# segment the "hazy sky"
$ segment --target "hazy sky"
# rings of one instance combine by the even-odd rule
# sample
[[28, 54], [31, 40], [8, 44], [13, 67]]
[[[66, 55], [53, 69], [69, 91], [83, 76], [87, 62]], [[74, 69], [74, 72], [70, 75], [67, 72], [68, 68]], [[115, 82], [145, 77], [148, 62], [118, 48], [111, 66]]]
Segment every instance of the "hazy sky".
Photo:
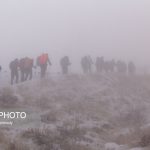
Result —
[[150, 66], [150, 0], [1, 0], [0, 3], [0, 51], [1, 52], [0, 59], [1, 64], [8, 64], [11, 59], [27, 56], [36, 57], [42, 52], [48, 52], [53, 63], [55, 66], [60, 57], [64, 55], [69, 55], [74, 63], [82, 56], [90, 53], [93, 57], [97, 55], [101, 56], [102, 55], [106, 57], [106, 59], [114, 58], [118, 59], [119, 58], [126, 60], [134, 60], [140, 64], [144, 65], [148, 63]]

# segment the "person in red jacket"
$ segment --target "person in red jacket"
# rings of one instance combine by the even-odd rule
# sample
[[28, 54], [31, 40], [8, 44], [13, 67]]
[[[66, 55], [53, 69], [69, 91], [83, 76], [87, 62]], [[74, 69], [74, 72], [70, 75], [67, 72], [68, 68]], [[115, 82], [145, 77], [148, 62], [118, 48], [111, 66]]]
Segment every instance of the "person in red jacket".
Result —
[[41, 78], [45, 77], [47, 69], [47, 65], [50, 64], [48, 65], [52, 65], [50, 61], [49, 57], [47, 53], [44, 53], [38, 57], [37, 60], [37, 65], [40, 67], [41, 71]]

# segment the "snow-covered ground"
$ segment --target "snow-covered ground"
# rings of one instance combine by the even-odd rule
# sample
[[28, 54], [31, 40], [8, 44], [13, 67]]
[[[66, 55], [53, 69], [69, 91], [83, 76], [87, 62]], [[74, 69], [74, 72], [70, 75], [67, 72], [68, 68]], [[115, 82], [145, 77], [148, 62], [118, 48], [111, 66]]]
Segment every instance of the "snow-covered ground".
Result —
[[[121, 150], [134, 148], [147, 147], [142, 149], [146, 149], [150, 144], [150, 140], [148, 141], [150, 137], [150, 77], [145, 75], [127, 76], [114, 73], [115, 74], [106, 74], [80, 75], [74, 74], [66, 76], [56, 75], [52, 75], [42, 80], [37, 77], [36, 79], [22, 83], [10, 87], [9, 84], [2, 84], [0, 94], [6, 97], [15, 95], [18, 97], [18, 101], [11, 106], [9, 104], [9, 100], [3, 102], [1, 97], [0, 99], [1, 103], [1, 112], [4, 111], [10, 112], [15, 111], [23, 111], [27, 113], [27, 118], [25, 119], [13, 120], [13, 125], [0, 125], [0, 133], [1, 131], [0, 139], [1, 149], [6, 149], [10, 150], [13, 146], [15, 147], [11, 149], [22, 150], [27, 149], [34, 150], [34, 149], [41, 150], [105, 150], [103, 149], [112, 150]], [[147, 136], [145, 141], [145, 138], [143, 142], [143, 136]], [[7, 105], [3, 105], [3, 103], [7, 103]]]

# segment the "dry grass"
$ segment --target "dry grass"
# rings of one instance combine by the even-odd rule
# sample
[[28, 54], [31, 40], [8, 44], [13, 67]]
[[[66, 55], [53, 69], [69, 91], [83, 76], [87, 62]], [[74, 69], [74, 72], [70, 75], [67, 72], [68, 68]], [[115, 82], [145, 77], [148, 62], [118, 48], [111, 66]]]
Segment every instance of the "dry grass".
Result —
[[[7, 143], [7, 145], [5, 149], [6, 150], [31, 150], [31, 147], [30, 149], [28, 145], [27, 147], [27, 145], [22, 143], [22, 142], [14, 140], [14, 141]], [[33, 150], [33, 149], [32, 148], [32, 150]]]
[[22, 137], [25, 138], [32, 139], [32, 140], [40, 149], [45, 150], [55, 149], [59, 149], [59, 148], [63, 150], [77, 150], [78, 148], [81, 149], [81, 146], [83, 150], [84, 148], [77, 142], [89, 140], [84, 137], [84, 136], [86, 132], [84, 130], [77, 127], [70, 128], [66, 127], [62, 126], [64, 127], [58, 127], [56, 131], [53, 131], [53, 132], [46, 128], [47, 129], [29, 129], [25, 131], [22, 133]]
[[125, 128], [127, 127], [128, 128], [137, 128], [141, 127], [141, 126], [146, 124], [147, 122], [146, 110], [142, 107], [138, 107], [140, 106], [136, 107], [133, 107], [135, 108], [131, 107], [127, 108], [126, 112], [121, 112], [115, 117], [117, 118], [114, 118], [110, 121], [115, 125], [113, 126], [117, 126]]
[[[57, 80], [55, 82], [50, 79], [41, 80], [35, 84], [23, 84], [19, 85], [17, 91], [22, 97], [24, 101], [21, 105], [29, 108], [38, 111], [41, 116], [41, 120], [37, 124], [41, 124], [48, 127], [53, 127], [57, 129], [52, 131], [47, 128], [40, 129], [35, 127], [35, 120], [26, 125], [32, 129], [25, 130], [21, 135], [21, 137], [17, 142], [17, 138], [12, 141], [6, 138], [2, 139], [5, 135], [0, 131], [0, 142], [6, 146], [5, 150], [26, 150], [33, 149], [34, 145], [39, 150], [89, 150], [89, 147], [81, 145], [81, 143], [97, 146], [94, 142], [98, 141], [101, 145], [105, 142], [113, 141], [119, 144], [126, 144], [131, 146], [146, 146], [150, 145], [150, 132], [143, 130], [139, 128], [147, 123], [147, 118], [145, 114], [145, 109], [140, 107], [128, 107], [133, 104], [137, 104], [136, 97], [142, 98], [146, 99], [149, 96], [146, 88], [146, 92], [138, 92], [137, 88], [131, 84], [127, 77], [119, 78], [111, 76], [99, 75], [80, 76], [76, 75], [70, 75]], [[2, 106], [11, 106], [16, 106], [16, 102], [10, 100], [13, 100], [15, 95], [12, 89], [6, 88], [0, 94], [2, 101]], [[26, 146], [25, 142], [28, 142], [29, 139], [31, 142], [30, 148]], [[130, 133], [124, 133], [124, 129], [129, 128]], [[138, 85], [142, 87], [140, 82], [135, 81], [134, 85]], [[118, 110], [118, 109], [122, 112], [117, 115], [113, 116]], [[121, 96], [126, 98], [124, 99], [120, 99]], [[60, 127], [56, 127], [59, 123]], [[106, 124], [101, 124], [106, 121]]]

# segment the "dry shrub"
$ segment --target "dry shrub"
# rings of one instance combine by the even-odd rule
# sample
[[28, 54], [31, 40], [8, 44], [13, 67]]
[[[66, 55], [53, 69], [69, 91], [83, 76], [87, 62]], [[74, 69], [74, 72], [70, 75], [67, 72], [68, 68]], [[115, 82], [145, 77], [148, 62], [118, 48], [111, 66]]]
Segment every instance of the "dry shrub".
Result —
[[76, 125], [71, 125], [73, 126], [68, 125], [70, 126], [66, 126], [58, 127], [57, 129], [62, 137], [66, 139], [73, 140], [77, 142], [84, 140], [83, 141], [85, 140], [84, 135], [86, 134], [86, 130], [82, 129]]
[[22, 133], [22, 137], [27, 138], [31, 138], [34, 143], [42, 150], [48, 150], [52, 149], [54, 150], [58, 149], [63, 150], [75, 150], [80, 149], [84, 150], [83, 146], [79, 145], [80, 144], [76, 143], [87, 139], [84, 138], [85, 132], [85, 131], [77, 127], [73, 128], [59, 127], [58, 126], [57, 131], [53, 132], [48, 129], [29, 129], [25, 131]]
[[135, 128], [134, 130], [130, 130], [127, 134], [121, 135], [120, 135], [113, 141], [115, 142], [122, 145], [129, 145], [131, 147], [143, 147], [150, 146], [150, 127], [146, 128]]
[[[22, 142], [19, 141], [15, 141], [15, 140], [11, 142], [8, 142], [6, 147], [5, 150], [31, 150], [29, 147], [29, 146], [26, 145], [27, 145], [22, 143]], [[32, 149], [33, 150], [33, 149]]]
[[22, 133], [22, 137], [27, 138], [29, 138], [33, 140], [33, 142], [39, 146], [44, 146], [44, 147], [46, 146], [52, 148], [54, 140], [53, 142], [52, 133], [50, 130], [46, 129], [38, 129], [34, 128], [36, 129], [29, 129], [25, 131]]
[[[141, 146], [139, 144], [142, 138], [145, 133], [145, 132], [141, 127], [147, 123], [147, 119], [146, 112], [145, 108], [141, 107], [129, 108], [125, 111], [127, 112], [121, 112], [117, 117], [113, 118], [113, 120], [111, 122], [114, 127], [114, 132], [117, 131], [117, 133], [120, 128], [121, 130], [121, 132], [117, 134], [113, 133], [115, 134], [112, 138], [113, 141], [117, 143], [122, 145], [127, 144], [134, 147], [139, 146]], [[145, 138], [144, 139], [145, 141]]]
[[132, 108], [134, 107], [130, 108], [127, 108], [129, 109], [125, 111], [127, 112], [122, 112], [118, 114], [118, 116], [114, 119], [112, 121], [114, 125], [122, 127], [132, 128], [136, 128], [141, 127], [141, 126], [146, 124], [147, 122], [147, 120], [145, 108], [139, 107]]
[[144, 135], [141, 139], [140, 144], [139, 142], [140, 146], [144, 147], [149, 146], [150, 146], [150, 135]]
[[17, 140], [18, 139], [12, 140], [11, 139], [8, 135], [7, 137], [7, 133], [5, 133], [5, 132], [0, 130], [0, 142], [1, 146], [0, 149], [3, 148], [5, 150], [29, 150], [31, 149], [19, 139]]
[[140, 140], [138, 144], [139, 144], [139, 146], [143, 147], [150, 146], [150, 127], [149, 127], [145, 129], [141, 129], [140, 132], [141, 133], [140, 136]]

